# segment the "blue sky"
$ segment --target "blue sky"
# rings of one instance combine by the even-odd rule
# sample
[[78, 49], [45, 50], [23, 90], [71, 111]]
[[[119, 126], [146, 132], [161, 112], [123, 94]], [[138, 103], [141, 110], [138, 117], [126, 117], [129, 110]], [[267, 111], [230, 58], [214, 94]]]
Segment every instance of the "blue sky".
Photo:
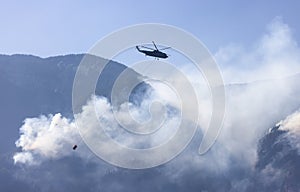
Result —
[[11, 1], [1, 1], [0, 12], [0, 21], [1, 25], [0, 40], [0, 53], [5, 54], [23, 53], [36, 55], [44, 57], [72, 53], [79, 53], [86, 52], [94, 43], [105, 35], [118, 29], [129, 25], [148, 22], [163, 23], [173, 25], [181, 28], [193, 34], [201, 40], [212, 52], [216, 52], [220, 47], [225, 46], [231, 43], [246, 44], [250, 44], [258, 38], [264, 32], [266, 25], [272, 21], [276, 16], [282, 17], [284, 23], [287, 23], [291, 29], [295, 38], [299, 43], [300, 35], [300, 24], [298, 20], [298, 12], [300, 5], [300, 1], [239, 1], [235, 0], [227, 1], [193, 1], [176, 3], [175, 1], [159, 1], [155, 0], [147, 1], [73, 1], [70, 0], [64, 1], [53, 0], [49, 1], [34, 1], [36, 0], [22, 1], [13, 0]]

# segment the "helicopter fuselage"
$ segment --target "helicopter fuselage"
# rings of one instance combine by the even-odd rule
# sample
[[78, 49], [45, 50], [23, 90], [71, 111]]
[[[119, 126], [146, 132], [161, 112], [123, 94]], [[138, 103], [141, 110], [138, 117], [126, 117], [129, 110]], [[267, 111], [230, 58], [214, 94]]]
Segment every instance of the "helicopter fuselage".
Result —
[[137, 45], [136, 47], [139, 52], [146, 54], [145, 55], [154, 57], [159, 58], [164, 58], [162, 59], [168, 58], [168, 55], [167, 54], [162, 52], [158, 50], [149, 51], [140, 49]]

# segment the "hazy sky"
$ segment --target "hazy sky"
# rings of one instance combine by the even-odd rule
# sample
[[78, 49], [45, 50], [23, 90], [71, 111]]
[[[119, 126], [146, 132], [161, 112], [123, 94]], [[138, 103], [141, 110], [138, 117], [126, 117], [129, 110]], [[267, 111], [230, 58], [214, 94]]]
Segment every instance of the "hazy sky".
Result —
[[52, 0], [39, 1], [35, 0], [24, 1], [10, 0], [0, 0], [1, 4], [0, 9], [0, 53], [5, 54], [23, 53], [32, 54], [44, 57], [54, 55], [86, 52], [94, 43], [105, 35], [115, 30], [129, 25], [150, 22], [170, 24], [182, 28], [198, 37], [213, 52], [217, 51], [220, 47], [233, 43], [248, 44], [257, 39], [263, 32], [267, 24], [271, 22], [276, 16], [282, 17], [283, 22], [287, 23], [292, 30], [297, 41], [299, 42], [300, 36], [300, 26], [298, 14], [300, 7], [300, 1], [261, 1], [257, 0], [251, 1], [226, 0], [220, 1], [193, 1], [176, 3], [175, 1], [160, 1], [156, 0], [146, 1], [112, 1], [114, 0], [100, 1], [94, 0], [90, 1], [68, 0], [64, 1]]

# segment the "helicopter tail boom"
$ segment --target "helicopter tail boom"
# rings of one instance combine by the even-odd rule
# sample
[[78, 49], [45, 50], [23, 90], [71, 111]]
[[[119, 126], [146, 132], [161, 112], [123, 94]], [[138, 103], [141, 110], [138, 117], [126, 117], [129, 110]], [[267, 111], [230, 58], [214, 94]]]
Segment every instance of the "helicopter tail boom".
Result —
[[137, 45], [136, 48], [138, 51], [141, 51]]

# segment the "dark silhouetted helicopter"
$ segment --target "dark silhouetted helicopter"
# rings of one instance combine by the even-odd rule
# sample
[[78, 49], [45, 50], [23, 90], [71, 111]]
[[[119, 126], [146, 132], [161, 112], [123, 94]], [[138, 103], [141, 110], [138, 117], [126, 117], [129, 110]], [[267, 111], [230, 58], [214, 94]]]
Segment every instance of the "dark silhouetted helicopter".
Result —
[[[155, 57], [157, 60], [159, 58], [165, 59], [168, 58], [168, 55], [165, 53], [161, 51], [162, 50], [168, 49], [172, 47], [166, 47], [166, 48], [163, 48], [159, 50], [153, 40], [152, 42], [155, 48], [155, 49], [152, 48], [146, 47], [145, 46], [136, 46], [136, 48], [139, 52], [144, 53], [146, 56], [152, 56], [152, 57]], [[142, 49], [140, 49], [140, 47], [145, 48], [150, 50], [142, 50]], [[151, 50], [151, 51], [148, 51]]]

